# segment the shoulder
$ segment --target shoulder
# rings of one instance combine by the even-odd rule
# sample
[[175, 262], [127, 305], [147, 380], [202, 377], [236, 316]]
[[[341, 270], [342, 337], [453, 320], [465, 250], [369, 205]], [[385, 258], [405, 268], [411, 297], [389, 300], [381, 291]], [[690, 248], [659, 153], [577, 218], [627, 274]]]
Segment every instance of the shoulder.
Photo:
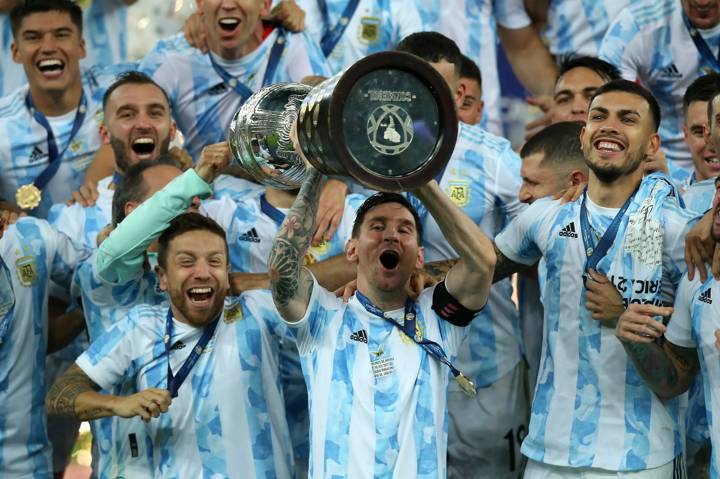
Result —
[[162, 329], [167, 316], [168, 308], [167, 306], [144, 304], [138, 304], [128, 311], [126, 320], [131, 327], [136, 328], [149, 333], [153, 333]]
[[518, 159], [519, 164], [519, 158], [512, 148], [510, 141], [505, 138], [495, 135], [477, 125], [469, 125], [461, 122], [459, 128], [458, 137], [453, 156], [460, 155], [460, 160], [466, 162], [473, 162], [475, 163], [489, 161], [502, 163], [508, 158]]
[[188, 43], [183, 33], [181, 32], [163, 39], [159, 40], [151, 50], [148, 55], [165, 55], [180, 54], [192, 51], [198, 51]]
[[680, 2], [673, 0], [656, 0], [649, 2], [631, 2], [629, 6], [620, 14], [627, 18], [631, 18], [640, 29], [649, 29], [667, 26], [675, 11], [680, 6]]
[[29, 114], [26, 107], [25, 100], [27, 93], [27, 88], [20, 88], [12, 93], [1, 98], [0, 99], [0, 123], [12, 121], [18, 116], [29, 116]]

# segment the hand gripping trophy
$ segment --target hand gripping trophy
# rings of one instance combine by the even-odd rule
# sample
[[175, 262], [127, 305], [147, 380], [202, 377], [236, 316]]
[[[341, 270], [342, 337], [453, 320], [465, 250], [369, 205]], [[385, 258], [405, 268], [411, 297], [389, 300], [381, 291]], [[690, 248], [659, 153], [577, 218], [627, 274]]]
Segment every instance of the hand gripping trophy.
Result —
[[366, 57], [339, 74], [314, 87], [293, 83], [274, 84], [257, 91], [237, 112], [230, 125], [229, 143], [236, 161], [259, 182], [277, 188], [290, 189], [299, 188], [306, 174], [306, 163], [295, 150], [293, 136], [297, 135], [297, 143], [307, 161], [321, 173], [332, 176], [350, 176], [368, 188], [384, 191], [404, 191], [419, 187], [438, 175], [444, 168], [452, 153], [457, 135], [458, 125], [453, 96], [443, 78], [426, 62], [410, 54], [398, 52], [382, 52]]

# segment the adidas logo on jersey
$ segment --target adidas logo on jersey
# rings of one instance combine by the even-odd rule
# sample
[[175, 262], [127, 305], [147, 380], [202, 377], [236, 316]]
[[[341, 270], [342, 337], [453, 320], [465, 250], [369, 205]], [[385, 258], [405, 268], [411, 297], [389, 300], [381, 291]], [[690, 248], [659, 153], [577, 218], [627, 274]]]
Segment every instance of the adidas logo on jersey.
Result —
[[700, 295], [699, 299], [700, 301], [708, 304], [712, 304], [711, 292], [711, 288], [706, 289], [708, 290], [702, 292]]
[[257, 243], [260, 243], [261, 241], [255, 228], [252, 228], [252, 229], [243, 234], [239, 236], [238, 240], [241, 241], [245, 241]]
[[666, 67], [661, 70], [661, 76], [667, 78], [674, 78], [672, 79], [682, 78], [682, 74], [679, 71], [677, 67], [673, 62], [670, 66]]
[[171, 348], [171, 350], [178, 350], [183, 349], [185, 348], [185, 344], [181, 341], [177, 341]]
[[33, 163], [42, 159], [43, 157], [48, 156], [37, 146], [35, 146], [31, 152], [28, 158], [29, 162]]
[[559, 232], [559, 236], [563, 237], [578, 238], [578, 234], [576, 232], [574, 222], [572, 222], [567, 225]]
[[368, 343], [368, 339], [367, 334], [365, 330], [360, 330], [355, 332], [350, 335], [350, 339], [354, 341], [362, 342], [366, 344]]

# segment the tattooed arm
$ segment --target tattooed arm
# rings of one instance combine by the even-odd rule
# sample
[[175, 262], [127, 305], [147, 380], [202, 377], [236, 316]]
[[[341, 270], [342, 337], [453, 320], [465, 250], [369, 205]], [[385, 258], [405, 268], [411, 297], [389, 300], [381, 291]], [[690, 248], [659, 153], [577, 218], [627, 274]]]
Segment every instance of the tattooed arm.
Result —
[[663, 337], [666, 327], [653, 317], [660, 316], [668, 316], [673, 309], [651, 305], [631, 304], [618, 321], [616, 335], [621, 341], [637, 370], [649, 387], [662, 399], [672, 398], [684, 392], [689, 388], [694, 377], [700, 368], [696, 349], [677, 346]]
[[111, 416], [128, 417], [140, 416], [146, 423], [153, 417], [157, 417], [163, 412], [167, 412], [171, 399], [169, 391], [158, 389], [147, 389], [135, 394], [123, 397], [99, 393], [100, 387], [91, 380], [81, 368], [74, 363], [56, 382], [49, 391], [45, 401], [47, 413], [51, 415], [60, 415], [74, 417], [80, 420], [91, 420]]
[[[493, 245], [497, 259], [493, 277], [493, 283], [501, 280], [517, 272], [522, 272], [533, 267], [514, 262], [507, 258], [497, 247]], [[424, 273], [431, 278], [437, 283], [443, 280], [448, 272], [458, 261], [458, 259], [449, 259], [430, 262], [425, 264], [424, 269]]]
[[311, 167], [309, 173], [298, 194], [293, 205], [282, 224], [279, 232], [273, 243], [268, 261], [271, 290], [276, 308], [283, 318], [290, 322], [297, 322], [304, 316], [311, 296], [313, 281], [310, 271], [303, 267], [303, 259], [310, 245], [315, 227], [315, 221], [323, 176]]

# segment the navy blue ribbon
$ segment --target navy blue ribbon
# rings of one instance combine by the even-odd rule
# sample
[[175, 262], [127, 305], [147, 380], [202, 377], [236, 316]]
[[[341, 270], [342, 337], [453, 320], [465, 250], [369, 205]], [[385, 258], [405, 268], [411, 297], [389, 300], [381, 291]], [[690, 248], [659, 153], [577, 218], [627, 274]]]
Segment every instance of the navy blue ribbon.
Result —
[[33, 182], [38, 189], [43, 190], [56, 174], [61, 164], [62, 157], [72, 143], [75, 137], [81, 128], [85, 118], [87, 107], [87, 101], [83, 90], [82, 92], [79, 105], [77, 109], [69, 139], [62, 151], [59, 151], [56, 138], [48, 121], [44, 114], [36, 109], [30, 93], [27, 94], [25, 100], [26, 106], [33, 116], [36, 121], [46, 130], [49, 161], [47, 166]]
[[12, 277], [3, 259], [0, 256], [0, 274], [2, 277], [0, 280], [0, 286], [2, 286], [2, 291], [0, 291], [0, 344], [1, 346], [9, 332], [13, 318], [13, 314], [15, 302], [15, 298], [12, 283]]
[[261, 212], [272, 219], [276, 224], [279, 227], [285, 219], [286, 215], [268, 202], [264, 192], [260, 197]]
[[372, 301], [364, 295], [359, 290], [354, 293], [361, 305], [370, 313], [387, 321], [395, 326], [433, 357], [442, 363], [449, 367], [454, 377], [462, 376], [461, 372], [453, 366], [443, 348], [435, 342], [424, 339], [417, 340], [416, 331], [416, 325], [415, 302], [409, 299], [406, 301], [404, 315], [404, 324], [402, 325], [393, 318], [386, 316], [384, 312], [371, 302]]
[[720, 51], [717, 55], [713, 54], [700, 32], [691, 24], [690, 20], [683, 10], [682, 16], [686, 27], [691, 38], [702, 58], [715, 72], [720, 72]]
[[119, 171], [114, 171], [110, 185], [117, 187], [123, 179], [124, 175], [118, 172]]
[[[262, 86], [265, 86], [271, 83], [276, 71], [286, 43], [286, 35], [284, 29], [277, 27], [278, 35], [271, 49], [268, 62], [263, 79]], [[216, 73], [220, 76], [224, 83], [233, 89], [243, 100], [247, 100], [253, 93], [251, 89], [236, 78], [218, 64], [211, 53], [208, 53], [212, 65]]]
[[616, 215], [600, 240], [596, 244], [588, 218], [586, 205], [587, 197], [587, 187], [583, 193], [580, 214], [581, 231], [587, 257], [586, 269], [595, 269], [600, 260], [604, 257], [617, 236], [618, 230], [623, 218], [637, 191], [637, 190], [627, 199]]
[[337, 24], [331, 28], [328, 13], [327, 5], [325, 0], [318, 0], [318, 5], [322, 15], [324, 24], [327, 29], [323, 35], [320, 44], [322, 50], [325, 57], [329, 56], [341, 38], [350, 22], [359, 4], [359, 0], [350, 0], [347, 4]]
[[197, 362], [209, 341], [213, 336], [220, 318], [220, 315], [211, 323], [205, 326], [202, 335], [181, 367], [177, 375], [173, 375], [170, 363], [170, 353], [172, 341], [173, 326], [172, 313], [172, 309], [168, 308], [166, 323], [166, 333], [163, 340], [168, 360], [167, 371], [167, 388], [173, 398], [178, 397], [178, 391], [188, 375]]

